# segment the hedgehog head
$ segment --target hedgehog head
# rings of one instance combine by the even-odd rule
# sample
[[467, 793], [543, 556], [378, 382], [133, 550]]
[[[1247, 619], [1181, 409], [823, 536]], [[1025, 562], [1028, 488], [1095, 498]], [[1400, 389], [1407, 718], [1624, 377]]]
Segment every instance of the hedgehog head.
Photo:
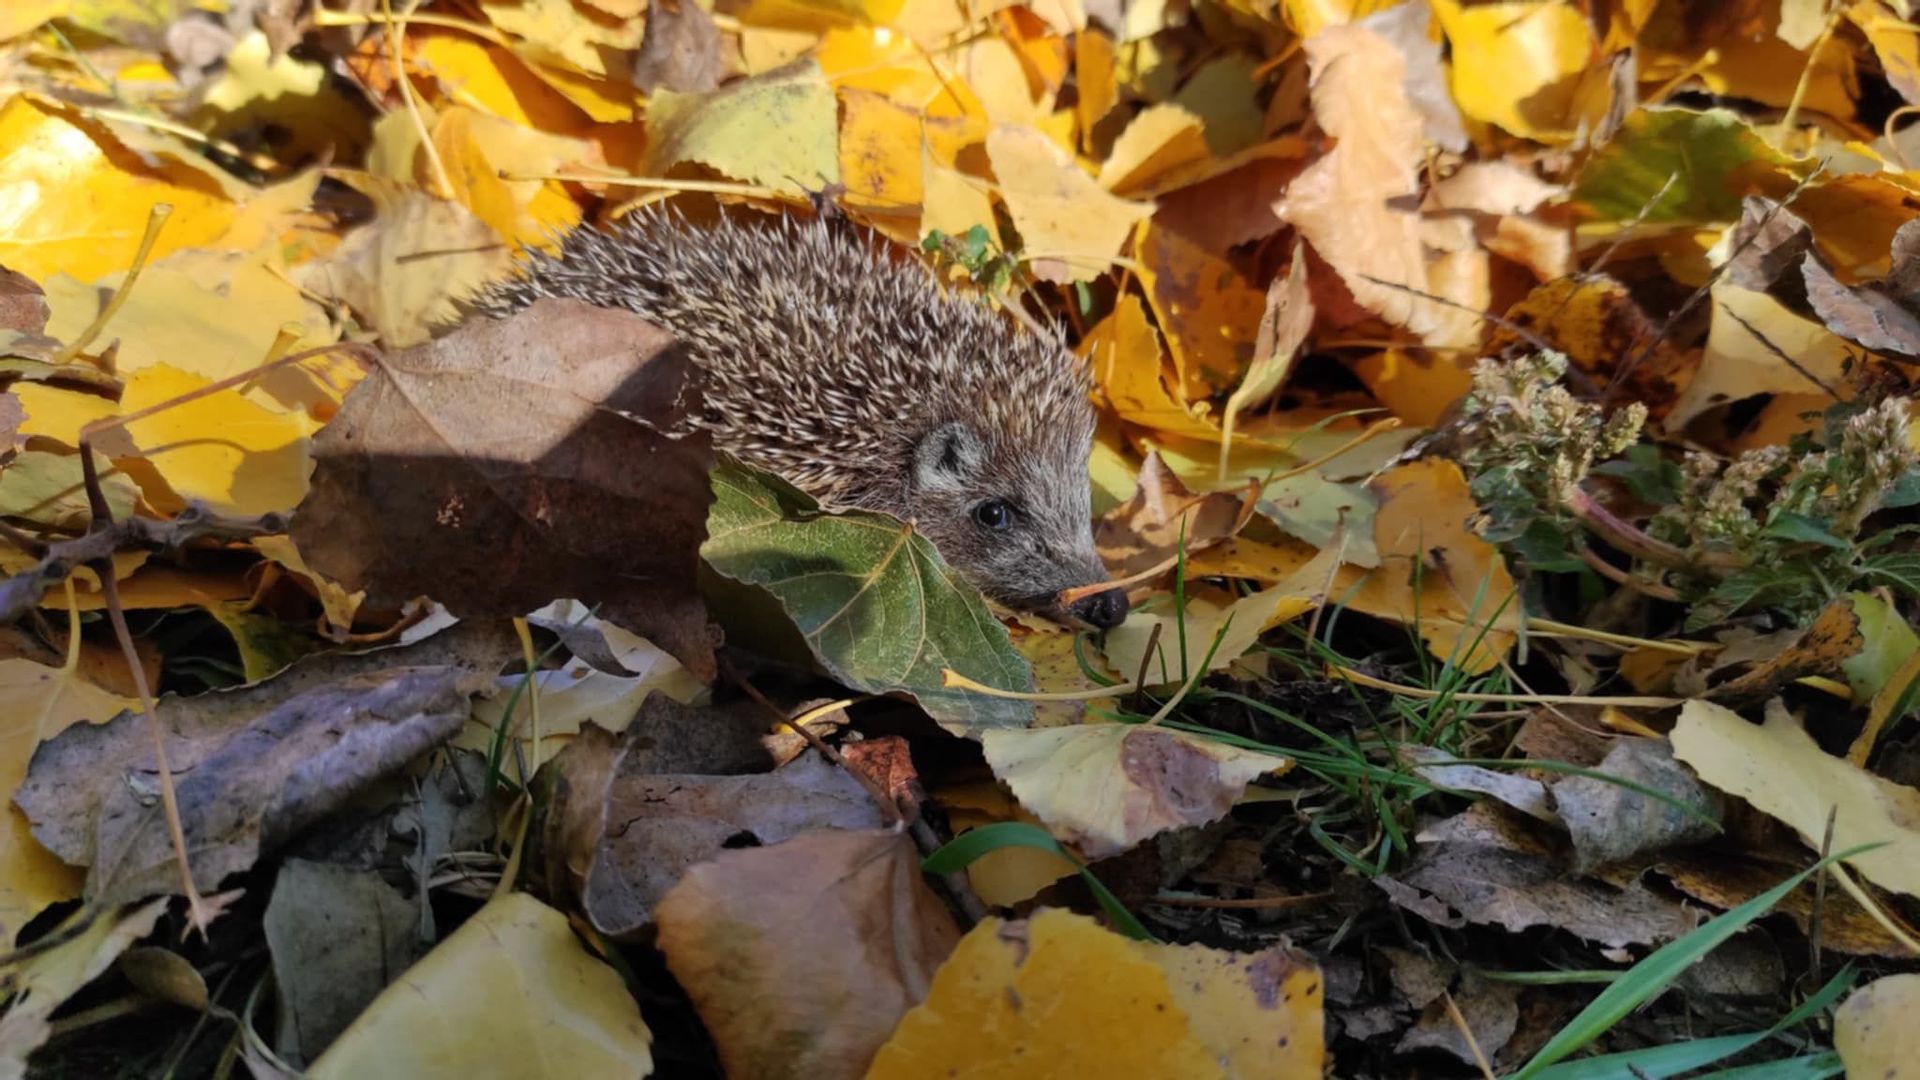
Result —
[[1065, 589], [1106, 580], [1107, 573], [1092, 540], [1089, 486], [1084, 479], [1092, 426], [1064, 423], [1046, 439], [1014, 440], [972, 419], [951, 419], [928, 430], [913, 447], [905, 497], [917, 527], [959, 573], [996, 600], [1011, 606], [1104, 629], [1117, 625], [1128, 611], [1124, 591], [1108, 590], [1063, 607], [1056, 595]]

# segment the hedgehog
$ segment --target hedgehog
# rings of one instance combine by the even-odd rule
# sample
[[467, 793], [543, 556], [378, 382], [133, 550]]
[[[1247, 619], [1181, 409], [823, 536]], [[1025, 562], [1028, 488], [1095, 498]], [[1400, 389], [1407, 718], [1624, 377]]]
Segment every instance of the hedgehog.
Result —
[[1126, 616], [1126, 594], [1116, 587], [1062, 605], [1060, 591], [1109, 579], [1093, 542], [1087, 467], [1095, 425], [1088, 372], [1054, 328], [1016, 322], [973, 295], [946, 287], [922, 261], [890, 257], [887, 242], [872, 231], [827, 214], [696, 226], [676, 211], [654, 206], [631, 213], [610, 229], [575, 228], [550, 252], [530, 252], [520, 274], [493, 286], [469, 305], [483, 314], [501, 317], [550, 296], [630, 311], [675, 334], [703, 374], [703, 404], [694, 423], [710, 432], [717, 449], [790, 482], [828, 508], [878, 511], [912, 523], [962, 577], [997, 602], [1058, 620], [1106, 630]]

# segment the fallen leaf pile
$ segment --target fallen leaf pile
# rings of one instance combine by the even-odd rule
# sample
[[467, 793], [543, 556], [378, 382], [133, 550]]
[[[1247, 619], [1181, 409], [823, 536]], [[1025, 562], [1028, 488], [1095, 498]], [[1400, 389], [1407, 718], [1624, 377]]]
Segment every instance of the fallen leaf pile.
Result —
[[[1908, 419], [1920, 354], [1920, 35], [1913, 0], [1386, 0], [264, 0], [16, 0], [0, 5], [0, 969], [0, 1075], [1202, 1077], [1893, 1075], [1907, 1067], [1920, 949], [1920, 431]], [[1000, 608], [955, 574], [912, 521], [830, 508], [724, 454], [698, 429], [702, 376], [672, 333], [629, 313], [555, 298], [495, 321], [466, 303], [533, 252], [661, 201], [697, 221], [842, 217], [1014, 321], [1055, 326], [1092, 377], [1094, 541], [1130, 612], [1100, 634]]]

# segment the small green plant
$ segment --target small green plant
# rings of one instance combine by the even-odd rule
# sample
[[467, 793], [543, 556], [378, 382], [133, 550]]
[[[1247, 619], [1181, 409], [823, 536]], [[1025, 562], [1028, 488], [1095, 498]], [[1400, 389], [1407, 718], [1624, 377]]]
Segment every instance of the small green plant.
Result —
[[[1608, 415], [1560, 385], [1567, 361], [1556, 353], [1544, 353], [1513, 362], [1481, 361], [1464, 405], [1460, 459], [1481, 509], [1478, 530], [1543, 572], [1592, 569], [1649, 595], [1691, 604], [1689, 629], [1702, 628], [1746, 610], [1767, 608], [1802, 621], [1841, 592], [1863, 585], [1886, 584], [1920, 595], [1920, 552], [1893, 550], [1905, 529], [1868, 530], [1868, 519], [1880, 510], [1920, 504], [1920, 459], [1908, 438], [1908, 404], [1897, 397], [1874, 403], [1842, 402], [1827, 411], [1819, 437], [1802, 436], [1787, 446], [1755, 449], [1730, 460], [1695, 452], [1676, 465], [1638, 439], [1647, 413], [1638, 403]], [[1639, 525], [1617, 516], [1586, 489], [1592, 475], [1610, 476], [1657, 509]], [[1625, 570], [1604, 561], [1588, 545], [1597, 538], [1633, 560]]]
[[939, 230], [930, 230], [920, 244], [922, 250], [935, 256], [943, 269], [954, 266], [963, 268], [972, 280], [997, 294], [1010, 286], [1021, 261], [1015, 255], [998, 249], [992, 242], [991, 232], [983, 225], [976, 224], [957, 237]]

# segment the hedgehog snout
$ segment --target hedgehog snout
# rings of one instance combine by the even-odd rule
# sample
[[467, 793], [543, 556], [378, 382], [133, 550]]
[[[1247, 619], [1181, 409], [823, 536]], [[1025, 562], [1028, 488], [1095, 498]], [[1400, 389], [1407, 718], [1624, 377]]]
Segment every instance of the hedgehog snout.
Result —
[[1123, 589], [1112, 588], [1083, 598], [1068, 606], [1067, 611], [1069, 615], [1084, 622], [1098, 630], [1107, 630], [1119, 625], [1125, 619], [1129, 609], [1128, 597]]

